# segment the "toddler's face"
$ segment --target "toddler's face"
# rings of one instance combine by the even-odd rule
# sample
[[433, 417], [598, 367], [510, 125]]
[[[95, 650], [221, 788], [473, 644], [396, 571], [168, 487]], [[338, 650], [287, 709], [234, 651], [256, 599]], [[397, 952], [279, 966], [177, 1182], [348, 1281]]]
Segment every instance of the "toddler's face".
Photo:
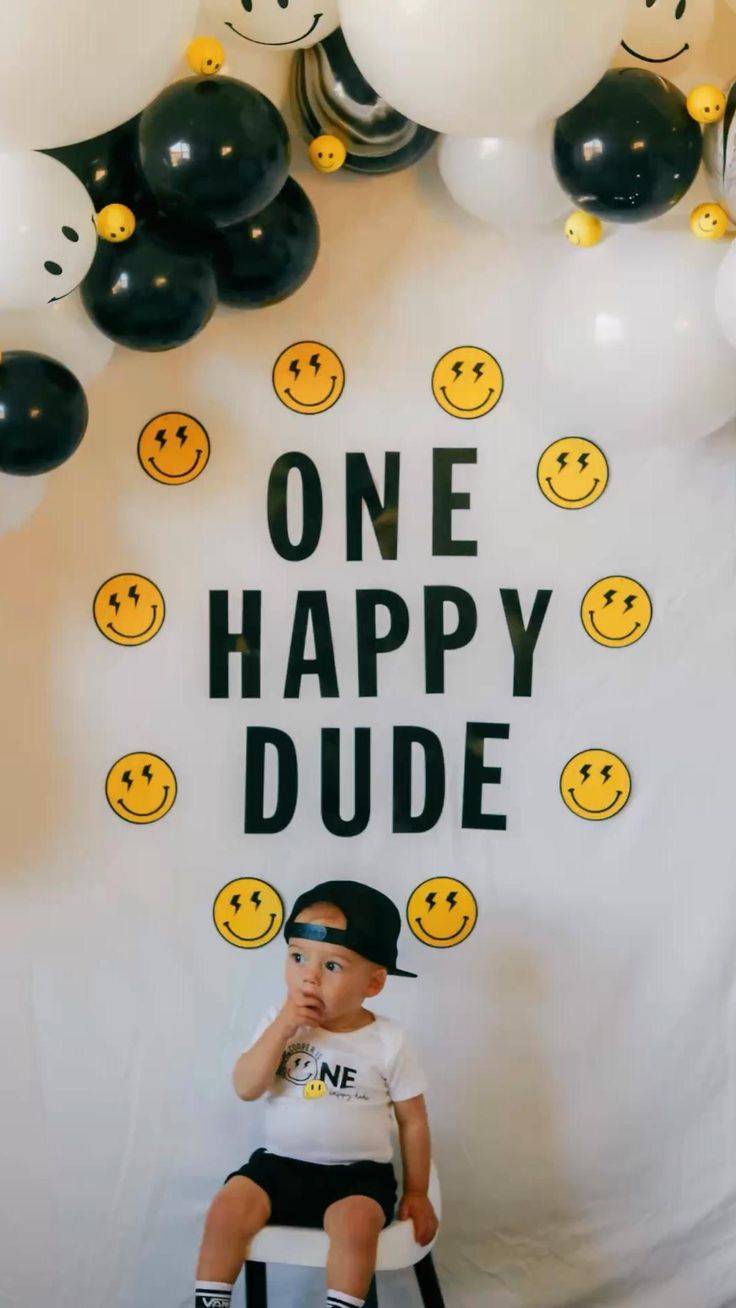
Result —
[[[285, 971], [285, 978], [290, 995], [316, 995], [324, 1004], [322, 1021], [329, 1021], [358, 1011], [365, 999], [379, 993], [385, 981], [385, 971], [352, 950], [334, 944], [295, 938], [289, 942]], [[344, 915], [333, 906], [314, 905], [303, 911], [296, 920], [344, 929], [346, 923]]]

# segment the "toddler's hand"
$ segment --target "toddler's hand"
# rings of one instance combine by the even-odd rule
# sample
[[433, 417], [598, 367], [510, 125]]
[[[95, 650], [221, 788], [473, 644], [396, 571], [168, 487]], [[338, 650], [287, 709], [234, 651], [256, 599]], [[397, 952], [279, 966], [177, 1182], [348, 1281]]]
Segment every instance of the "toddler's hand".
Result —
[[408, 1192], [403, 1195], [399, 1208], [399, 1220], [413, 1220], [416, 1242], [423, 1247], [430, 1244], [437, 1232], [439, 1223], [430, 1200], [426, 1195]]
[[318, 1026], [324, 1013], [324, 1003], [317, 995], [308, 995], [288, 996], [279, 1015], [279, 1019], [283, 1025], [286, 1038], [291, 1038], [300, 1026]]

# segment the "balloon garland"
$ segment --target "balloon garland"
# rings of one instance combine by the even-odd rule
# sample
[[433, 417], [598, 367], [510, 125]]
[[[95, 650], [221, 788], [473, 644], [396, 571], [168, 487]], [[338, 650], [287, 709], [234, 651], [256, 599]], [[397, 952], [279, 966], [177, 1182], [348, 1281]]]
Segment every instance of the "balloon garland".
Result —
[[[327, 0], [317, 16], [308, 0], [273, 6], [214, 0], [218, 31], [194, 34], [195, 0], [130, 0], [147, 32], [142, 50], [132, 18], [123, 32], [111, 10], [75, 0], [54, 8], [42, 47], [30, 46], [25, 0], [7, 0], [6, 42], [15, 54], [0, 88], [0, 317], [1, 473], [27, 476], [55, 469], [79, 447], [87, 421], [84, 387], [105, 364], [115, 344], [137, 351], [174, 350], [205, 329], [219, 304], [238, 310], [265, 308], [299, 291], [313, 271], [321, 247], [317, 213], [305, 190], [289, 175], [290, 141], [283, 115], [258, 89], [224, 73], [229, 50], [268, 47], [293, 60], [289, 103], [317, 173], [384, 175], [417, 165], [439, 141], [439, 172], [454, 202], [484, 223], [525, 230], [560, 220], [569, 243], [585, 251], [601, 243], [606, 225], [645, 223], [669, 212], [688, 192], [703, 159], [715, 194], [691, 212], [688, 230], [703, 241], [722, 241], [736, 215], [736, 90], [702, 83], [685, 95], [661, 73], [685, 64], [713, 26], [714, 0], [674, 8], [601, 0], [591, 21], [588, 0], [553, 0], [544, 25], [537, 22], [538, 0], [456, 0], [452, 7], [424, 0], [397, 9], [393, 0]], [[716, 313], [725, 337], [736, 346], [736, 268], [729, 254], [719, 273]], [[116, 79], [100, 60], [61, 58], [64, 51], [105, 47], [126, 72]], [[179, 54], [190, 74], [168, 82], [169, 62]], [[23, 423], [24, 402], [44, 415], [32, 431]]]

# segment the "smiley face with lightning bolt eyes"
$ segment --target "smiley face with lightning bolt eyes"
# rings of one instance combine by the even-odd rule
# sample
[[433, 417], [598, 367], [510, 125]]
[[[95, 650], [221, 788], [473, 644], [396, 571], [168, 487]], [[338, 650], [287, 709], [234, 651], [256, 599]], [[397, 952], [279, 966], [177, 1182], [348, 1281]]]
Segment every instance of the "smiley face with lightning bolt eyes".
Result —
[[581, 621], [586, 632], [597, 644], [610, 648], [626, 648], [638, 642], [646, 633], [651, 625], [653, 614], [652, 600], [644, 587], [632, 578], [619, 576], [609, 576], [597, 582], [587, 591], [581, 606]]
[[98, 629], [105, 638], [120, 646], [139, 646], [149, 642], [159, 633], [165, 618], [165, 607], [164, 598], [158, 587], [149, 579], [138, 574], [118, 574], [104, 583], [98, 590], [93, 604], [93, 614]]
[[179, 412], [169, 412], [157, 416], [146, 425], [140, 435], [138, 443], [138, 457], [143, 470], [154, 480], [163, 485], [173, 486], [187, 484], [197, 479], [207, 466], [211, 450], [209, 436], [202, 424], [190, 415]]
[[108, 803], [119, 818], [135, 825], [146, 825], [159, 821], [169, 813], [177, 797], [177, 782], [173, 770], [165, 760], [156, 755], [145, 752], [136, 752], [124, 756], [115, 763], [108, 773], [105, 789]]
[[214, 923], [220, 935], [228, 943], [240, 949], [257, 949], [271, 942], [280, 931], [284, 918], [283, 903], [277, 891], [269, 884], [257, 878], [240, 878], [225, 885], [216, 898], [213, 908]]
[[344, 390], [346, 377], [342, 362], [334, 350], [318, 342], [302, 341], [288, 347], [277, 359], [273, 372], [273, 385], [277, 396], [286, 407], [296, 413], [308, 415], [316, 415], [331, 409], [339, 400]]
[[414, 936], [424, 944], [434, 948], [451, 948], [465, 941], [474, 929], [478, 916], [478, 907], [474, 896], [468, 887], [458, 880], [448, 877], [436, 877], [423, 882], [413, 891], [407, 906], [407, 921]]
[[432, 378], [432, 390], [436, 401], [447, 414], [460, 420], [473, 420], [483, 417], [496, 407], [502, 396], [504, 385], [503, 373], [498, 362], [487, 350], [474, 346], [460, 346], [448, 351], [436, 364]]
[[577, 754], [565, 765], [560, 780], [561, 797], [569, 811], [579, 818], [590, 821], [600, 821], [608, 819], [621, 812], [629, 800], [631, 792], [631, 776], [624, 761], [610, 751], [599, 749], [588, 749]]
[[559, 440], [548, 446], [540, 458], [537, 470], [538, 485], [546, 499], [552, 504], [565, 510], [579, 510], [594, 504], [603, 494], [607, 487], [609, 479], [609, 470], [606, 456], [598, 446], [586, 438], [573, 437]]

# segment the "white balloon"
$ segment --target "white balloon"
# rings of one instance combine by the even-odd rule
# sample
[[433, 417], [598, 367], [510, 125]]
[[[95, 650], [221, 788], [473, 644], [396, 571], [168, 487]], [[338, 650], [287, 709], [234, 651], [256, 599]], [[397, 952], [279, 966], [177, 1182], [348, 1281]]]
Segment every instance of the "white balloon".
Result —
[[43, 154], [28, 151], [0, 154], [0, 310], [35, 308], [59, 300], [77, 287], [91, 266], [97, 246], [93, 204], [86, 189], [74, 174], [56, 159]]
[[0, 148], [50, 148], [88, 139], [128, 120], [153, 99], [180, 61], [192, 34], [199, 0], [63, 0], [2, 0], [3, 71], [0, 80]]
[[291, 50], [310, 47], [321, 41], [339, 26], [338, 0], [287, 0], [286, 5], [272, 0], [249, 0], [248, 4], [240, 0], [214, 0], [210, 7], [233, 37], [254, 45]]
[[114, 349], [114, 343], [97, 330], [84, 309], [79, 292], [57, 303], [34, 310], [0, 313], [0, 353], [10, 351], [29, 351], [49, 356], [64, 364], [77, 378], [83, 386], [92, 381], [106, 366], [110, 360]]
[[0, 535], [18, 529], [30, 518], [40, 504], [46, 492], [49, 474], [36, 476], [14, 476], [0, 472]]
[[523, 136], [489, 137], [446, 136], [442, 139], [439, 151], [439, 168], [445, 184], [456, 203], [473, 216], [500, 228], [526, 230], [561, 218], [570, 209], [570, 201], [558, 182], [552, 163], [553, 125], [543, 124]]
[[736, 244], [731, 244], [729, 249], [719, 268], [716, 283], [716, 314], [721, 327], [727, 339], [734, 348], [736, 348]]
[[353, 55], [365, 77], [388, 102], [411, 119], [446, 134], [487, 135], [523, 134], [538, 122], [554, 119], [584, 97], [603, 74], [622, 37], [627, 0], [480, 0], [340, 0], [340, 12], [344, 33]]
[[581, 251], [562, 243], [546, 281], [541, 306], [541, 363], [544, 375], [541, 390], [548, 429], [559, 434], [579, 433], [603, 441], [635, 443], [698, 438], [718, 429], [736, 414], [736, 359], [719, 326], [715, 306], [715, 285], [724, 250], [715, 242], [695, 241], [686, 227], [678, 230], [654, 227], [619, 231], [593, 249]]
[[628, 15], [620, 50], [615, 62], [618, 66], [635, 65], [647, 67], [668, 77], [688, 63], [693, 54], [701, 53], [710, 36], [715, 17], [715, 0], [659, 0], [653, 4], [643, 0], [628, 0]]

